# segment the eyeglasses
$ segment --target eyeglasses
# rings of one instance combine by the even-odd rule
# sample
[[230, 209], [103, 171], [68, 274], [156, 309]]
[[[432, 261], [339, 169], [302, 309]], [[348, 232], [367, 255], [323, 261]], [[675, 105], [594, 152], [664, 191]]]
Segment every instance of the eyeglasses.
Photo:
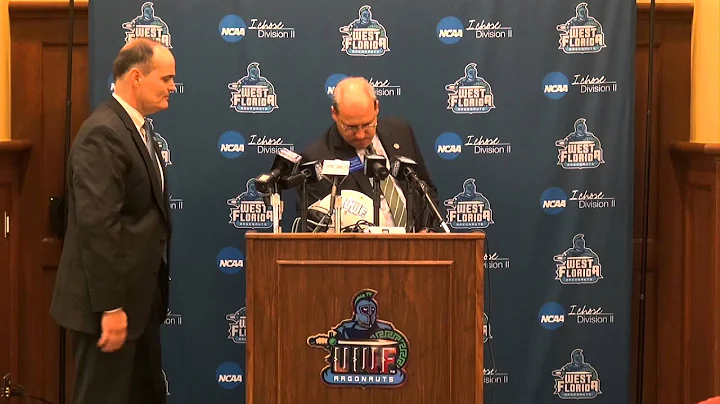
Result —
[[377, 122], [373, 123], [370, 123], [362, 125], [348, 126], [344, 124], [340, 123], [339, 125], [343, 128], [341, 129], [348, 131], [352, 133], [356, 133], [359, 130], [371, 129], [377, 127]]

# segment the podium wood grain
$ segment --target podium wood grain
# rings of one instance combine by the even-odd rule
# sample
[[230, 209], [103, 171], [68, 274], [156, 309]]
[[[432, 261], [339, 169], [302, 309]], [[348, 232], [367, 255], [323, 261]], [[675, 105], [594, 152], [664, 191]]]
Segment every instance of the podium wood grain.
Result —
[[[409, 404], [436, 403], [483, 403], [483, 278], [484, 234], [344, 234], [340, 235], [247, 233], [247, 402], [254, 404], [326, 403], [332, 402], [372, 404], [377, 403]], [[327, 364], [326, 351], [308, 346], [307, 337], [326, 332], [343, 320], [352, 318], [353, 311], [352, 297], [366, 287], [377, 291], [378, 319], [392, 323], [408, 339], [407, 381], [397, 388], [328, 386], [322, 381], [321, 372]]]

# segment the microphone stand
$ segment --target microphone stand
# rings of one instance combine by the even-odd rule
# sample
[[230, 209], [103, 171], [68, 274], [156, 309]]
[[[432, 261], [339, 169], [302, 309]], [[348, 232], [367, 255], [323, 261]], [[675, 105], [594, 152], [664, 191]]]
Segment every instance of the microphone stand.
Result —
[[302, 182], [300, 186], [300, 200], [301, 218], [301, 222], [300, 233], [308, 233], [308, 225], [307, 220], [308, 222], [307, 206], [308, 202], [307, 193], [307, 180], [304, 176]]
[[446, 233], [451, 233], [448, 226], [439, 212], [435, 204], [432, 200], [429, 195], [428, 188], [427, 184], [417, 176], [415, 172], [410, 169], [407, 169], [406, 174], [408, 181], [413, 183], [423, 196], [426, 202], [430, 207], [433, 214], [439, 221], [440, 225]]
[[379, 227], [380, 219], [379, 221], [380, 213], [380, 180], [377, 178], [373, 178], [373, 222], [374, 226]]
[[273, 233], [281, 233], [282, 231], [280, 225], [282, 214], [282, 202], [279, 191], [277, 182], [273, 187], [272, 192], [270, 197], [272, 209]]
[[405, 192], [406, 196], [406, 214], [407, 216], [405, 228], [407, 233], [413, 232], [413, 228], [415, 224], [413, 220], [411, 225], [411, 221], [413, 210], [412, 208], [413, 204], [413, 191], [410, 185], [409, 176], [409, 170], [406, 176], [406, 188]]
[[[318, 232], [321, 227], [323, 227], [325, 221], [330, 219], [333, 214], [335, 209], [336, 203], [339, 199], [339, 196], [337, 194], [338, 180], [338, 176], [332, 176], [332, 183], [329, 203], [329, 207], [327, 212], [318, 223], [312, 233]], [[339, 214], [337, 214], [335, 220], [334, 227], [339, 234], [340, 225], [339, 220]], [[329, 231], [329, 225], [328, 228]]]
[[334, 208], [334, 229], [336, 234], [339, 234], [341, 231], [342, 225], [341, 227], [342, 217], [342, 197], [339, 193], [335, 197], [336, 202]]

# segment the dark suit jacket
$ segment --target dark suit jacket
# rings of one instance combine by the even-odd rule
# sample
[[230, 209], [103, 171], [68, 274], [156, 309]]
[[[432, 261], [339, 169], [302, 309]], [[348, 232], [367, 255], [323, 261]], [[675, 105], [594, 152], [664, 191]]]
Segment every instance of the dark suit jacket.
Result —
[[[103, 311], [123, 308], [128, 318], [128, 340], [134, 340], [143, 332], [151, 314], [157, 314], [161, 322], [167, 315], [169, 265], [163, 257], [168, 257], [171, 231], [166, 178], [165, 194], [147, 149], [130, 117], [117, 100], [111, 98], [96, 108], [82, 126], [69, 152], [67, 177], [68, 197], [68, 222], [50, 310], [51, 316], [63, 327], [83, 333], [101, 335], [100, 321]], [[160, 288], [160, 307], [156, 304]], [[158, 154], [157, 143], [152, 142]]]
[[[395, 155], [409, 158], [417, 162], [417, 176], [427, 183], [431, 190], [430, 195], [437, 207], [437, 189], [431, 180], [412, 129], [407, 121], [397, 118], [379, 118], [376, 132], [385, 150], [388, 160]], [[327, 159], [335, 159], [348, 160], [357, 156], [355, 149], [346, 143], [338, 131], [335, 122], [317, 141], [310, 145], [301, 153], [304, 162], [317, 161], [321, 162]], [[427, 227], [439, 232], [439, 222], [431, 213], [429, 208], [425, 208], [425, 202], [421, 194], [413, 191], [412, 215], [417, 218], [414, 227], [415, 233]], [[343, 181], [337, 190], [355, 190], [372, 197], [373, 190], [370, 181], [361, 170], [352, 173]], [[307, 185], [308, 204], [310, 205], [331, 193], [331, 183], [322, 179], [319, 183]], [[399, 180], [399, 186], [404, 190], [406, 185], [405, 180]]]

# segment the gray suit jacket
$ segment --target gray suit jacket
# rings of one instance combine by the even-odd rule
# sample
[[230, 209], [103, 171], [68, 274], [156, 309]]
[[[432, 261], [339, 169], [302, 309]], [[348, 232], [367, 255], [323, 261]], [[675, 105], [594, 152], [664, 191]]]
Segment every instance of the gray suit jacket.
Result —
[[[129, 115], [113, 97], [96, 108], [82, 126], [71, 148], [68, 159], [67, 183], [68, 195], [68, 224], [50, 309], [51, 316], [64, 328], [90, 334], [100, 335], [100, 321], [102, 312], [122, 307], [128, 316], [128, 340], [136, 339], [141, 335], [151, 314], [157, 314], [161, 320], [166, 317], [169, 285], [169, 251], [171, 228], [167, 186], [164, 193], [149, 154]], [[156, 142], [152, 142], [159, 157]]]

